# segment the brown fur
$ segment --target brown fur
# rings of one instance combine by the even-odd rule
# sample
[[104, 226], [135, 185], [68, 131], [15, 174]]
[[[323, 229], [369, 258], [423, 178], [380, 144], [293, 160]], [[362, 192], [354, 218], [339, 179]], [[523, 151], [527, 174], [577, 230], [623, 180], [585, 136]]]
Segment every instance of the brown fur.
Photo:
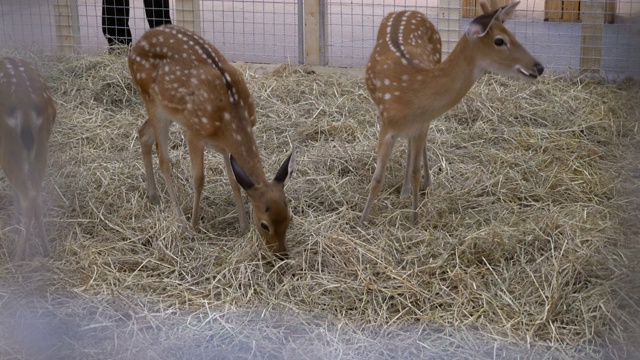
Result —
[[50, 250], [42, 218], [41, 187], [47, 165], [48, 142], [55, 119], [56, 113], [55, 103], [49, 94], [45, 83], [37, 69], [25, 61], [6, 58], [0, 60], [0, 165], [15, 191], [16, 218], [21, 209], [23, 233], [17, 244], [14, 258], [17, 262], [25, 259], [27, 243], [32, 237], [31, 227], [34, 226], [44, 254], [49, 256]]
[[[407, 138], [409, 143], [406, 171], [402, 194], [412, 196], [413, 220], [417, 221], [418, 194], [420, 179], [420, 165], [424, 160], [424, 188], [429, 187], [431, 183], [426, 154], [426, 139], [431, 122], [457, 104], [465, 95], [477, 79], [487, 71], [493, 71], [504, 75], [525, 78], [534, 78], [542, 73], [542, 66], [529, 54], [503, 25], [503, 21], [513, 14], [517, 3], [498, 9], [491, 9], [481, 1], [482, 10], [491, 11], [473, 20], [466, 32], [445, 61], [441, 63], [441, 40], [435, 27], [422, 13], [415, 11], [403, 11], [387, 15], [381, 23], [376, 43], [366, 68], [366, 85], [380, 116], [380, 130], [378, 144], [376, 169], [371, 182], [370, 193], [361, 218], [362, 223], [367, 220], [373, 203], [383, 184], [387, 164], [397, 138]], [[499, 37], [509, 45], [500, 47], [493, 42]]]
[[134, 82], [140, 90], [149, 118], [138, 128], [147, 180], [148, 197], [152, 203], [159, 203], [159, 198], [153, 172], [151, 156], [153, 143], [157, 144], [160, 168], [165, 179], [176, 216], [184, 222], [184, 216], [179, 206], [171, 177], [171, 167], [168, 154], [168, 129], [172, 121], [178, 123], [185, 131], [191, 160], [194, 188], [194, 196], [191, 225], [197, 230], [200, 214], [199, 202], [204, 184], [204, 147], [213, 148], [223, 155], [234, 196], [242, 233], [248, 229], [239, 183], [244, 186], [252, 205], [254, 222], [267, 245], [274, 253], [282, 256], [286, 255], [285, 237], [291, 218], [285, 199], [284, 184], [293, 171], [294, 162], [287, 159], [283, 165], [287, 170], [284, 178], [277, 178], [272, 181], [266, 179], [252, 130], [256, 122], [255, 106], [242, 75], [222, 56], [217, 49], [201, 37], [181, 27], [169, 25], [147, 31], [133, 47], [128, 59], [129, 68]]

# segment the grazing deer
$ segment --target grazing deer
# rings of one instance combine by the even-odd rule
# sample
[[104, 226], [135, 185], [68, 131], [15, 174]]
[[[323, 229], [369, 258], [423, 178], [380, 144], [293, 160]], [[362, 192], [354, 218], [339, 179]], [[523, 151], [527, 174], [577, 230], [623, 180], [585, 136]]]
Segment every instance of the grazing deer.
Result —
[[45, 231], [40, 196], [42, 183], [47, 165], [48, 142], [55, 119], [56, 109], [54, 101], [48, 92], [45, 82], [36, 68], [26, 61], [3, 57], [0, 62], [0, 165], [15, 192], [15, 214], [14, 218], [18, 219], [20, 210], [22, 214], [22, 233], [17, 243], [14, 260], [19, 261], [24, 260], [28, 241], [32, 238], [31, 226], [35, 226], [38, 238], [41, 244], [43, 253], [47, 256], [51, 253]]
[[255, 107], [243, 77], [222, 55], [218, 50], [199, 35], [178, 26], [167, 25], [148, 30], [134, 45], [128, 58], [128, 63], [132, 78], [140, 91], [149, 117], [138, 129], [147, 181], [149, 201], [154, 204], [160, 203], [153, 172], [152, 159], [152, 145], [156, 143], [159, 165], [166, 184], [175, 214], [182, 223], [185, 219], [178, 202], [171, 175], [171, 166], [168, 151], [168, 137], [169, 127], [172, 122], [178, 123], [185, 131], [191, 162], [194, 191], [191, 224], [194, 230], [198, 227], [200, 212], [199, 204], [204, 184], [204, 147], [214, 149], [223, 155], [227, 173], [233, 192], [242, 233], [246, 232], [248, 227], [244, 209], [240, 186], [246, 191], [252, 206], [254, 223], [269, 249], [280, 258], [287, 257], [285, 238], [291, 218], [283, 188], [295, 169], [295, 151], [285, 160], [271, 182], [266, 179], [252, 130], [256, 122]]
[[412, 196], [413, 222], [417, 222], [417, 214], [420, 180], [420, 165], [424, 160], [424, 187], [428, 188], [431, 183], [425, 145], [430, 123], [458, 103], [473, 85], [486, 71], [526, 79], [535, 79], [543, 73], [544, 67], [529, 54], [503, 24], [514, 12], [520, 1], [498, 8], [497, 1], [492, 0], [492, 9], [482, 0], [480, 4], [484, 14], [472, 20], [465, 33], [445, 61], [441, 62], [441, 40], [437, 30], [424, 14], [416, 11], [402, 11], [388, 14], [383, 20], [378, 31], [377, 41], [366, 68], [366, 86], [380, 115], [380, 127], [378, 143], [376, 168], [371, 182], [369, 195], [361, 219], [362, 224], [367, 221], [373, 204], [383, 184], [387, 165], [397, 138], [408, 138], [408, 151], [405, 177], [401, 193]]

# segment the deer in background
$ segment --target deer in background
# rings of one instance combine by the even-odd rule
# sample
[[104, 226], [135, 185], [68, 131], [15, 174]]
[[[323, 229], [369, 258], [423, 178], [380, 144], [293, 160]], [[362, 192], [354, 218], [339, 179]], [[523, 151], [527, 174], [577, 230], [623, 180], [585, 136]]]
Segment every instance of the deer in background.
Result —
[[153, 172], [152, 159], [152, 147], [155, 142], [161, 171], [165, 181], [174, 211], [180, 222], [185, 222], [183, 213], [178, 202], [172, 179], [168, 147], [169, 128], [172, 122], [178, 123], [185, 132], [191, 163], [194, 192], [191, 222], [192, 229], [197, 230], [200, 216], [200, 199], [204, 184], [204, 147], [216, 150], [223, 155], [227, 174], [232, 188], [241, 229], [244, 234], [248, 229], [240, 186], [246, 191], [252, 206], [254, 224], [270, 249], [279, 259], [287, 256], [285, 242], [286, 234], [291, 218], [283, 188], [295, 170], [295, 151], [290, 154], [271, 181], [266, 179], [260, 156], [252, 130], [256, 122], [255, 107], [243, 77], [222, 55], [217, 49], [197, 34], [178, 26], [166, 25], [147, 31], [134, 45], [128, 58], [128, 64], [133, 81], [140, 91], [148, 116], [138, 130], [146, 176], [149, 201], [154, 205], [160, 202]]
[[417, 210], [419, 201], [420, 165], [424, 162], [424, 188], [428, 188], [431, 182], [425, 144], [431, 122], [458, 103], [477, 80], [488, 71], [516, 78], [535, 79], [543, 73], [544, 67], [534, 58], [527, 51], [506, 28], [503, 23], [514, 13], [519, 1], [498, 8], [497, 1], [492, 0], [491, 9], [484, 0], [479, 1], [484, 14], [473, 19], [464, 34], [446, 60], [441, 63], [441, 40], [437, 30], [424, 14], [416, 11], [402, 11], [388, 14], [383, 20], [378, 31], [376, 43], [366, 68], [366, 85], [380, 116], [380, 127], [378, 143], [376, 168], [370, 186], [370, 192], [361, 219], [362, 224], [367, 221], [373, 204], [383, 184], [387, 165], [397, 138], [408, 138], [408, 147], [405, 177], [401, 192], [402, 196], [411, 195], [413, 215], [413, 223], [417, 222]]
[[15, 262], [25, 260], [27, 244], [32, 238], [31, 226], [34, 226], [45, 257], [51, 254], [42, 216], [41, 187], [47, 165], [48, 143], [56, 114], [55, 102], [49, 94], [45, 83], [38, 70], [28, 62], [4, 57], [0, 62], [0, 165], [14, 190], [15, 219], [19, 219], [20, 211], [22, 218], [22, 233], [17, 243], [14, 258]]

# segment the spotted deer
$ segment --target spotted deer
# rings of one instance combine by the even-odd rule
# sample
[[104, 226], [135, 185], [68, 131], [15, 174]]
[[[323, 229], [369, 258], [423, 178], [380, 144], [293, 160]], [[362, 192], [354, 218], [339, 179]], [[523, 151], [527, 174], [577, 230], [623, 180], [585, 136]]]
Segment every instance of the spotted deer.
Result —
[[7, 179], [14, 189], [15, 219], [22, 217], [22, 232], [17, 242], [14, 258], [15, 262], [25, 260], [27, 242], [32, 240], [32, 226], [34, 227], [43, 252], [47, 256], [51, 253], [42, 216], [41, 188], [47, 165], [48, 143], [56, 115], [55, 104], [39, 71], [31, 64], [26, 61], [3, 57], [0, 61], [0, 164]]
[[420, 180], [420, 164], [424, 162], [424, 188], [429, 188], [431, 181], [425, 147], [430, 123], [458, 103], [477, 80], [488, 71], [517, 78], [535, 79], [543, 73], [544, 67], [534, 58], [527, 51], [506, 28], [503, 23], [513, 14], [519, 2], [515, 2], [503, 7], [497, 7], [497, 1], [493, 0], [491, 8], [481, 0], [483, 14], [473, 19], [449, 56], [441, 63], [441, 40], [437, 30], [424, 14], [416, 11], [401, 11], [388, 14], [383, 20], [378, 31], [376, 43], [366, 67], [366, 85], [372, 99], [378, 110], [380, 127], [378, 143], [376, 168], [371, 182], [369, 194], [361, 219], [362, 224], [367, 221], [373, 204], [383, 184], [387, 165], [397, 138], [408, 138], [408, 147], [405, 177], [401, 192], [402, 196], [411, 195], [413, 215], [413, 223], [417, 222]]
[[233, 193], [239, 218], [240, 228], [243, 233], [248, 229], [240, 187], [245, 190], [252, 206], [254, 224], [269, 248], [279, 258], [287, 257], [285, 239], [291, 216], [283, 189], [295, 169], [295, 151], [290, 154], [271, 181], [266, 179], [260, 156], [252, 130], [256, 122], [255, 106], [243, 77], [223, 56], [215, 47], [198, 35], [179, 26], [165, 25], [147, 31], [134, 45], [128, 58], [128, 64], [133, 81], [139, 90], [145, 105], [148, 117], [138, 129], [146, 177], [149, 202], [156, 204], [160, 202], [153, 172], [152, 159], [152, 147], [155, 142], [161, 171], [166, 184], [175, 215], [182, 223], [186, 221], [178, 202], [171, 175], [171, 166], [168, 151], [168, 137], [169, 127], [172, 122], [178, 123], [185, 132], [191, 163], [194, 192], [191, 222], [193, 229], [197, 229], [200, 216], [200, 199], [204, 184], [204, 148], [210, 148], [222, 154]]

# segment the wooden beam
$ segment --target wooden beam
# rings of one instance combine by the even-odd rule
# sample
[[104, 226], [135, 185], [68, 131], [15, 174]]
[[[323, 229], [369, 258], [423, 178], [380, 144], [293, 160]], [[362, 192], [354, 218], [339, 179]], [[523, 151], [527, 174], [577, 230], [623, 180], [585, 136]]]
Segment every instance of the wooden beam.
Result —
[[581, 5], [582, 9], [581, 13], [582, 23], [581, 49], [580, 64], [581, 70], [585, 72], [600, 73], [602, 54], [603, 25], [605, 18], [605, 0], [583, 0]]
[[80, 30], [77, 0], [56, 0], [53, 6], [54, 8], [54, 18], [56, 38], [57, 50], [66, 53], [76, 53], [80, 44]]
[[562, 0], [545, 0], [545, 16], [544, 21], [561, 21], [562, 17]]
[[[479, 0], [463, 0], [462, 11], [462, 17], [467, 18], [474, 18], [483, 14], [479, 4]], [[503, 6], [507, 5], [512, 1], [508, 0], [498, 0], [499, 6]]]
[[325, 36], [324, 11], [325, 11], [322, 0], [304, 0], [303, 6], [304, 30], [304, 60], [305, 64], [314, 65], [325, 65]]
[[462, 6], [462, 17], [468, 18], [475, 17], [476, 11], [476, 7], [477, 3], [476, 0], [463, 0]]
[[562, 21], [575, 22], [580, 22], [580, 9], [582, 1], [572, 0], [563, 0], [562, 17]]
[[176, 24], [180, 26], [184, 27], [197, 33], [201, 34], [200, 4], [200, 0], [176, 0]]
[[605, 11], [605, 22], [609, 24], [613, 24], [615, 22], [616, 8], [616, 4], [617, 4], [616, 0], [606, 0]]
[[462, 0], [439, 0], [438, 10], [439, 14], [438, 28], [442, 42], [442, 51], [443, 59], [453, 50], [460, 38], [462, 29], [461, 30]]

